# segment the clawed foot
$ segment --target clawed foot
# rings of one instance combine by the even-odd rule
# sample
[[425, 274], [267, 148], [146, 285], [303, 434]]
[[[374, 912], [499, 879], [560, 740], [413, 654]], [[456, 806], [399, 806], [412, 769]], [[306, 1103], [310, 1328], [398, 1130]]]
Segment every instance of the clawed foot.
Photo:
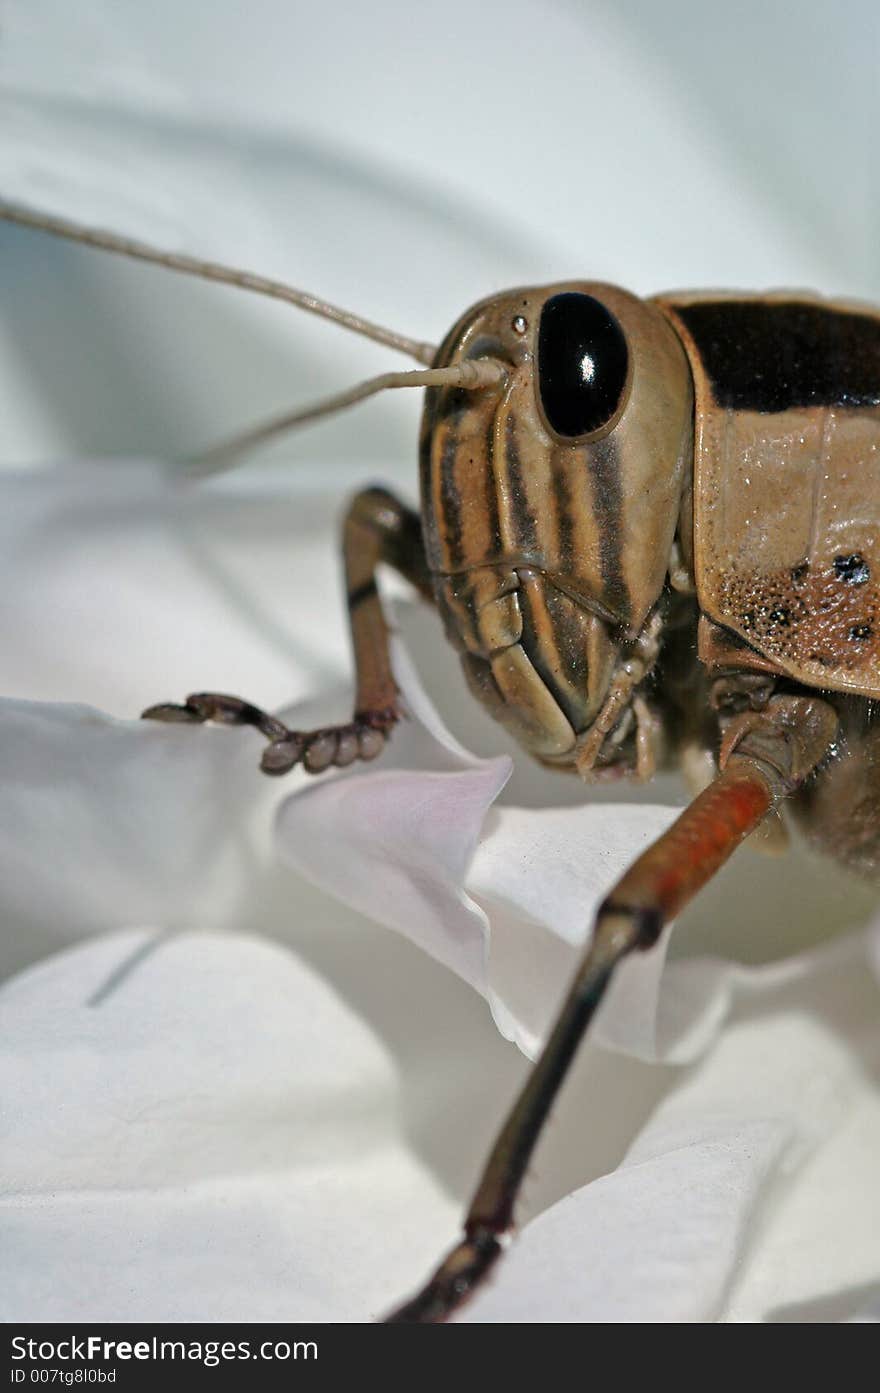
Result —
[[260, 731], [269, 742], [261, 759], [261, 770], [270, 775], [285, 774], [299, 764], [309, 773], [318, 774], [332, 767], [343, 768], [357, 760], [370, 761], [382, 752], [391, 729], [400, 717], [396, 706], [380, 711], [358, 712], [350, 723], [321, 728], [306, 732], [291, 730], [275, 717], [240, 698], [214, 693], [196, 693], [187, 697], [182, 705], [158, 703], [142, 712], [142, 718], [174, 723], [199, 723], [210, 722], [229, 725], [251, 725]]

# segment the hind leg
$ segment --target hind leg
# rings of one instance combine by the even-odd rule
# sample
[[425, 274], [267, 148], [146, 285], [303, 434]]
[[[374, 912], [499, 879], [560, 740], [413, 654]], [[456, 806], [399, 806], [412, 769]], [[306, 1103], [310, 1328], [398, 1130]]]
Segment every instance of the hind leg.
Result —
[[387, 1318], [390, 1323], [434, 1323], [446, 1320], [483, 1281], [501, 1255], [514, 1227], [514, 1206], [546, 1119], [579, 1045], [619, 963], [629, 954], [652, 946], [663, 926], [699, 891], [773, 807], [801, 786], [819, 763], [837, 733], [835, 711], [815, 698], [775, 697], [761, 713], [747, 713], [729, 726], [721, 753], [722, 770], [656, 842], [628, 869], [599, 909], [592, 938], [544, 1048], [497, 1137], [464, 1220], [462, 1236], [421, 1290]]

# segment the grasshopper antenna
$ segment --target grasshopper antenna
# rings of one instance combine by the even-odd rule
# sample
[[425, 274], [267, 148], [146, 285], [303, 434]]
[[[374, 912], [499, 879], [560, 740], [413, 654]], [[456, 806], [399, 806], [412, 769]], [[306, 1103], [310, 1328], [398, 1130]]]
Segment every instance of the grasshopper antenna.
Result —
[[467, 390], [479, 390], [503, 385], [507, 377], [507, 369], [500, 360], [487, 357], [469, 360], [442, 368], [386, 373], [364, 381], [346, 390], [288, 414], [273, 418], [184, 461], [182, 467], [183, 476], [190, 478], [202, 478], [234, 468], [243, 454], [272, 438], [294, 428], [348, 408], [384, 390], [409, 387], [456, 387]]
[[35, 212], [18, 205], [0, 202], [0, 219], [58, 237], [211, 281], [231, 285], [290, 304], [406, 355], [427, 366], [434, 362], [437, 350], [433, 345], [415, 340], [355, 315], [308, 293], [259, 275], [184, 254], [162, 251], [137, 241], [100, 229], [94, 229], [54, 215]]
[[404, 387], [455, 386], [473, 391], [502, 384], [506, 378], [506, 367], [497, 360], [486, 358], [434, 369], [437, 347], [409, 338], [285, 284], [255, 274], [180, 253], [167, 252], [105, 230], [91, 228], [60, 217], [31, 211], [21, 206], [0, 202], [0, 219], [61, 238], [207, 280], [245, 289], [295, 306], [406, 355], [425, 365], [427, 370], [385, 373], [312, 405], [263, 423], [183, 462], [182, 474], [191, 478], [201, 478], [231, 469], [246, 451], [290, 429], [350, 407], [383, 390]]

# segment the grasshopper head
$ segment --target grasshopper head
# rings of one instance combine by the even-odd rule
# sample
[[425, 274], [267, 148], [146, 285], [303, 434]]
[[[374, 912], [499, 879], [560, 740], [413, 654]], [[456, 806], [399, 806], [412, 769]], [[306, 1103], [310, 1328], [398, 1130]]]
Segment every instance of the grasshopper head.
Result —
[[[538, 289], [517, 289], [482, 301], [461, 318], [437, 352], [437, 367], [488, 357], [507, 364], [506, 382], [478, 393], [443, 387], [427, 390], [421, 441], [422, 502], [427, 556], [448, 630], [461, 650], [472, 686], [527, 747], [549, 763], [574, 763], [585, 736], [604, 708], [619, 668], [631, 659], [664, 588], [690, 466], [693, 404], [690, 370], [677, 336], [658, 307], [613, 286], [570, 281]], [[624, 763], [620, 730], [597, 762]]]

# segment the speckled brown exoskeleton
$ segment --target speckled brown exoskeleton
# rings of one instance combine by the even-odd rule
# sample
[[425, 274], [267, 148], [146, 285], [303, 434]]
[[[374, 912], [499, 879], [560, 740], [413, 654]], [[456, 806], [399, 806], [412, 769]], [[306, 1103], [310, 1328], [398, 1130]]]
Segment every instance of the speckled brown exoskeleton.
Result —
[[589, 946], [542, 1053], [497, 1138], [465, 1219], [462, 1237], [419, 1293], [389, 1318], [393, 1321], [442, 1321], [464, 1300], [496, 1262], [512, 1229], [515, 1199], [549, 1109], [616, 966], [626, 955], [653, 945], [662, 929], [751, 833], [790, 814], [813, 845], [861, 875], [880, 879], [880, 486], [880, 310], [801, 294], [677, 293], [645, 300], [610, 285], [579, 281], [494, 294], [463, 315], [438, 348], [405, 338], [283, 285], [15, 208], [0, 215], [38, 229], [284, 299], [411, 355], [423, 368], [384, 376], [232, 441], [195, 462], [193, 472], [212, 472], [267, 435], [348, 405], [386, 387], [424, 386], [420, 515], [379, 487], [357, 494], [344, 517], [343, 546], [357, 681], [354, 717], [344, 726], [297, 732], [243, 699], [205, 692], [143, 713], [152, 719], [253, 724], [267, 739], [261, 768], [276, 775], [300, 764], [313, 773], [378, 756], [400, 715], [376, 575], [380, 562], [396, 568], [439, 610], [474, 694], [536, 759], [587, 778], [650, 777], [657, 766], [679, 762], [693, 790], [693, 802], [631, 867], [600, 906]]

